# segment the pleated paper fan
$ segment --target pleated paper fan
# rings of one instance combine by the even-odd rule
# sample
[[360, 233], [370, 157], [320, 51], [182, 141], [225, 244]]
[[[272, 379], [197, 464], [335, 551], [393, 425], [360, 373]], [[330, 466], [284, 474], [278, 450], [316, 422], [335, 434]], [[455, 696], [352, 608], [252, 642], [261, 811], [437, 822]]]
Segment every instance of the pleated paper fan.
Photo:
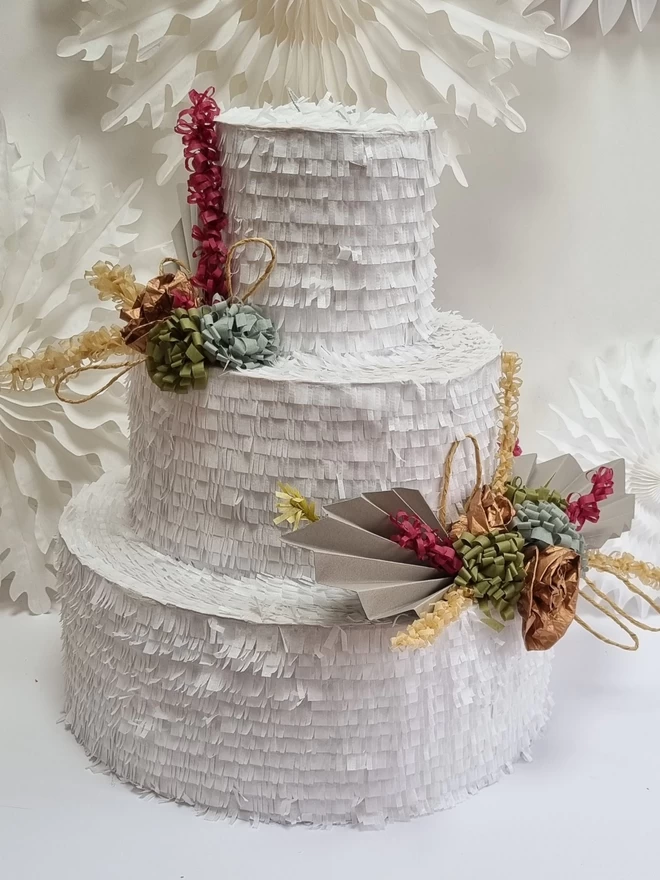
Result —
[[559, 15], [562, 28], [568, 28], [581, 18], [590, 7], [596, 4], [598, 11], [598, 17], [603, 33], [607, 34], [619, 21], [626, 8], [630, 5], [636, 24], [640, 31], [644, 29], [650, 20], [657, 6], [658, 0], [559, 0]]
[[[78, 56], [108, 68], [117, 79], [107, 94], [115, 105], [101, 120], [105, 129], [148, 119], [153, 128], [170, 127], [190, 88], [215, 84], [222, 104], [258, 106], [287, 103], [292, 93], [318, 101], [328, 94], [336, 101], [381, 110], [431, 111], [446, 134], [442, 145], [448, 162], [462, 179], [455, 156], [464, 149], [455, 122], [466, 123], [472, 113], [491, 125], [500, 120], [514, 131], [524, 131], [524, 121], [509, 102], [518, 92], [500, 77], [510, 69], [513, 56], [532, 62], [539, 50], [557, 59], [569, 52], [568, 42], [546, 30], [554, 21], [546, 11], [528, 12], [530, 0], [334, 0], [313, 3], [308, 0], [169, 0], [133, 0], [129, 5], [101, 0], [85, 5], [86, 13], [78, 19], [79, 33], [60, 42], [60, 56]], [[160, 180], [168, 178], [181, 151], [177, 137], [162, 140], [156, 150], [168, 156]]]
[[[656, 565], [660, 564], [660, 383], [660, 340], [654, 340], [645, 345], [627, 345], [611, 350], [603, 357], [596, 359], [591, 380], [583, 383], [571, 380], [573, 399], [560, 406], [550, 405], [560, 419], [556, 430], [539, 432], [562, 452], [574, 454], [584, 465], [596, 467], [605, 460], [619, 457], [625, 459], [627, 488], [636, 498], [636, 510], [631, 530], [605, 546], [607, 552], [618, 551], [631, 553]], [[616, 582], [607, 580], [607, 585], [622, 602], [632, 601], [646, 614], [647, 606], [630, 599], [630, 594]]]
[[281, 536], [284, 543], [313, 551], [316, 581], [327, 586], [344, 588], [356, 592], [368, 620], [378, 620], [413, 610], [420, 615], [440, 598], [452, 581], [433, 566], [422, 563], [412, 550], [402, 548], [390, 539], [395, 531], [390, 518], [401, 511], [416, 517], [442, 535], [447, 535], [419, 491], [402, 488], [397, 488], [387, 491], [366, 493], [359, 497], [327, 505], [325, 509], [327, 516], [305, 527]]
[[[513, 478], [519, 478], [524, 485], [530, 488], [542, 487], [556, 491], [565, 498], [589, 494], [592, 489], [591, 474], [583, 470], [574, 456], [567, 454], [539, 463], [535, 453], [516, 457], [513, 464]], [[581, 530], [587, 549], [600, 549], [609, 538], [618, 537], [630, 529], [634, 513], [635, 496], [626, 492], [625, 462], [622, 458], [604, 464], [600, 461], [598, 466], [613, 470], [614, 493], [599, 503], [600, 517], [596, 523], [586, 522]]]

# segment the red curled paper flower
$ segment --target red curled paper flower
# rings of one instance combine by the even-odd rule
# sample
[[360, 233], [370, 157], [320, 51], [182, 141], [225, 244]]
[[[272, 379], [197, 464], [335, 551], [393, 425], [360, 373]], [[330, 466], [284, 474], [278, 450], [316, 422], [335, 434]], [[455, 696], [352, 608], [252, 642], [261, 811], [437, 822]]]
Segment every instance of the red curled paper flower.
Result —
[[206, 300], [209, 304], [216, 293], [226, 299], [225, 270], [227, 250], [222, 238], [222, 231], [226, 225], [227, 220], [223, 205], [222, 188], [222, 175], [215, 123], [220, 111], [213, 97], [215, 89], [211, 87], [202, 93], [192, 90], [189, 94], [192, 106], [182, 111], [179, 115], [175, 131], [182, 136], [186, 169], [189, 173], [188, 184], [188, 202], [197, 206], [199, 224], [192, 227], [192, 238], [200, 243], [193, 255], [199, 262], [192, 282], [203, 291]]
[[591, 477], [593, 488], [591, 492], [574, 500], [570, 499], [566, 509], [566, 513], [570, 521], [576, 524], [579, 532], [587, 522], [598, 523], [601, 514], [599, 504], [614, 493], [614, 473], [612, 468], [606, 467], [600, 467]]
[[522, 447], [520, 446], [519, 439], [516, 439], [515, 445], [512, 453], [514, 457], [518, 457], [522, 455], [523, 453]]
[[392, 522], [399, 529], [398, 533], [390, 537], [393, 541], [403, 548], [412, 550], [421, 561], [429, 562], [437, 568], [449, 574], [455, 574], [462, 568], [462, 561], [453, 547], [450, 538], [442, 539], [437, 532], [416, 516], [412, 516], [403, 510], [390, 517]]

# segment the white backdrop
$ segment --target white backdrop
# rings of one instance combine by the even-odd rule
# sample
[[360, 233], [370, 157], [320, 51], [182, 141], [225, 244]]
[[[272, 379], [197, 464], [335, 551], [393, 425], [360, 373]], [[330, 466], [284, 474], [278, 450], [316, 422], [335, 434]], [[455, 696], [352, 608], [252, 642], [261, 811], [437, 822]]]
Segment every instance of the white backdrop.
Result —
[[[599, 32], [596, 4], [567, 33], [573, 53], [561, 63], [540, 56], [537, 67], [519, 67], [513, 78], [522, 93], [514, 104], [527, 121], [528, 131], [521, 135], [475, 122], [470, 135], [473, 153], [461, 162], [471, 185], [465, 190], [447, 172], [441, 184], [437, 216], [438, 300], [443, 307], [459, 309], [497, 331], [507, 347], [517, 349], [524, 358], [523, 445], [549, 454], [552, 450], [533, 431], [554, 424], [547, 401], [560, 402], [569, 395], [568, 376], [580, 374], [596, 355], [622, 339], [645, 341], [657, 330], [660, 314], [657, 245], [659, 226], [660, 164], [657, 159], [660, 136], [660, 15], [657, 11], [644, 32], [638, 33], [629, 7], [607, 37]], [[78, 5], [70, 0], [25, 0], [4, 6], [0, 15], [0, 100], [11, 133], [27, 158], [39, 158], [46, 148], [62, 148], [75, 133], [83, 135], [83, 155], [91, 170], [91, 180], [126, 185], [139, 176], [147, 181], [138, 201], [145, 211], [140, 244], [145, 247], [167, 236], [175, 211], [174, 199], [154, 185], [156, 161], [149, 153], [155, 134], [134, 126], [104, 135], [97, 124], [107, 107], [108, 76], [74, 60], [56, 57], [58, 39], [72, 31], [69, 19]]]
[[[558, 704], [547, 735], [535, 750], [536, 761], [458, 809], [377, 834], [299, 832], [200, 821], [191, 810], [142, 798], [104, 775], [83, 772], [90, 763], [69, 733], [55, 723], [63, 704], [57, 617], [14, 616], [0, 597], [0, 713], [12, 721], [0, 726], [1, 862], [11, 880], [94, 878], [98, 880], [261, 876], [288, 880], [407, 876], [411, 869], [428, 876], [452, 876], [554, 880], [559, 866], [568, 880], [581, 876], [656, 878], [657, 864], [650, 842], [656, 832], [660, 778], [657, 739], [660, 711], [657, 677], [660, 643], [649, 637], [637, 655], [623, 655], [601, 645], [576, 627], [557, 656], [554, 686]], [[561, 402], [569, 396], [568, 376], [578, 375], [597, 353], [624, 339], [644, 341], [657, 331], [660, 315], [658, 252], [660, 173], [658, 142], [660, 138], [660, 9], [641, 36], [628, 8], [611, 34], [601, 36], [595, 6], [568, 33], [574, 52], [562, 63], [541, 58], [538, 67], [518, 70], [515, 79], [523, 95], [514, 103], [529, 123], [524, 136], [477, 124], [471, 134], [473, 153], [462, 161], [471, 186], [465, 191], [448, 175], [441, 184], [438, 216], [438, 302], [481, 320], [524, 356], [523, 445], [550, 453], [534, 430], [553, 425], [548, 400]], [[166, 234], [176, 208], [153, 183], [152, 133], [135, 127], [102, 135], [97, 121], [107, 107], [108, 76], [54, 54], [59, 39], [71, 30], [68, 19], [78, 5], [70, 0], [6, 0], [0, 3], [0, 106], [27, 159], [40, 159], [46, 149], [61, 149], [79, 132], [92, 182], [126, 185], [141, 175], [147, 180], [139, 201], [146, 214], [141, 245], [154, 244]], [[560, 852], [538, 861], [539, 828], [561, 843]], [[618, 804], [626, 804], [628, 822], [622, 824]]]

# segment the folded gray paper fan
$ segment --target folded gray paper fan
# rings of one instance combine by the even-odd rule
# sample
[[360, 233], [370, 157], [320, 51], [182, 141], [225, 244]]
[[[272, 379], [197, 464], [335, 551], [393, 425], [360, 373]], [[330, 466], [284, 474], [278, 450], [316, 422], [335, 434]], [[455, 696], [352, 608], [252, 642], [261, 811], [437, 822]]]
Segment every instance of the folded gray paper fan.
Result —
[[[529, 488], [538, 488], [542, 487], [557, 491], [564, 497], [587, 495], [591, 492], [593, 487], [590, 477], [598, 468], [585, 472], [573, 456], [567, 454], [539, 463], [536, 454], [528, 454], [514, 458], [512, 478], [519, 477], [522, 483]], [[586, 548], [593, 550], [600, 549], [607, 540], [618, 537], [624, 532], [630, 529], [634, 514], [635, 500], [633, 495], [626, 493], [625, 462], [622, 458], [608, 463], [602, 466], [613, 469], [614, 474], [613, 481], [614, 493], [599, 503], [600, 517], [597, 523], [586, 522], [580, 533], [584, 537]]]
[[198, 261], [192, 256], [196, 248], [196, 243], [192, 236], [192, 229], [197, 220], [197, 210], [195, 206], [189, 204], [187, 198], [187, 188], [180, 183], [177, 187], [177, 195], [181, 217], [172, 231], [172, 238], [177, 258], [194, 273], [197, 268]]
[[357, 593], [368, 620], [378, 620], [406, 612], [422, 614], [441, 597], [454, 578], [443, 576], [438, 569], [421, 562], [414, 552], [401, 547], [390, 538], [397, 531], [389, 516], [402, 511], [415, 516], [445, 537], [445, 532], [421, 494], [415, 490], [398, 488], [387, 491], [366, 493], [359, 497], [325, 506], [326, 517], [301, 529], [282, 536], [284, 542], [313, 552], [316, 581], [325, 585], [344, 588]]

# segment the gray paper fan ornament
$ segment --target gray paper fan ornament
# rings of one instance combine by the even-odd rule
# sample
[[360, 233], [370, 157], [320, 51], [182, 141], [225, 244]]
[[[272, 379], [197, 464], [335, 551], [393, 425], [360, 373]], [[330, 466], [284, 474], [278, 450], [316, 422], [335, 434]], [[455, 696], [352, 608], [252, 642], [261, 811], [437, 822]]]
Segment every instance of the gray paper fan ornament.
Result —
[[[528, 490], [542, 488], [546, 494], [558, 493], [565, 498], [586, 495], [594, 489], [590, 476], [594, 471], [585, 472], [576, 459], [569, 453], [540, 463], [535, 453], [514, 457], [512, 480], [508, 485], [506, 494], [519, 510], [519, 504], [517, 496], [518, 488], [522, 486]], [[586, 522], [583, 528], [577, 530], [587, 550], [599, 550], [607, 540], [617, 537], [630, 529], [634, 513], [635, 500], [633, 495], [626, 492], [625, 461], [621, 459], [603, 465], [613, 470], [614, 493], [599, 504], [600, 516], [596, 522]]]
[[204, 351], [208, 360], [228, 369], [251, 369], [262, 366], [272, 365], [279, 353], [279, 342], [277, 332], [271, 320], [265, 316], [255, 307], [247, 303], [223, 301], [210, 307], [202, 317], [201, 324]]

